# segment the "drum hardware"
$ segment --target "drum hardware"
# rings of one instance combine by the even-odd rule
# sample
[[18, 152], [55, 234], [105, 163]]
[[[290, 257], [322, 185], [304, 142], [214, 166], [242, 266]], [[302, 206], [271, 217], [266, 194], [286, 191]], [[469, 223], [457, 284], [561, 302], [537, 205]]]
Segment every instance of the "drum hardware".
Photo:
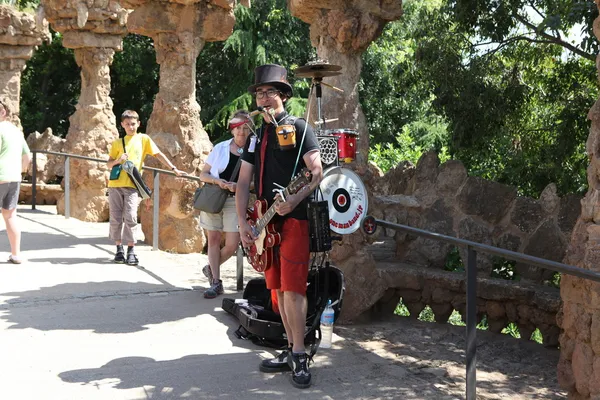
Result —
[[[343, 93], [343, 90], [323, 82], [323, 78], [333, 76], [341, 75], [342, 66], [329, 64], [327, 61], [317, 60], [294, 70], [295, 76], [301, 78], [312, 78], [311, 93], [315, 89], [317, 104], [316, 135], [319, 142], [321, 159], [322, 163], [329, 166], [324, 172], [318, 191], [322, 194], [322, 201], [311, 202], [308, 206], [308, 213], [310, 232], [310, 252], [331, 251], [331, 241], [342, 239], [331, 235], [330, 230], [340, 235], [353, 233], [360, 227], [368, 212], [368, 198], [365, 186], [358, 175], [350, 170], [338, 166], [340, 158], [345, 164], [354, 161], [357, 151], [358, 132], [351, 129], [324, 129], [327, 123], [338, 121], [340, 118], [326, 119], [322, 114], [322, 85]], [[309, 110], [313, 96], [309, 96]], [[323, 221], [328, 220], [328, 228]]]
[[[337, 65], [330, 64], [324, 60], [317, 60], [308, 64], [297, 68], [293, 71], [296, 77], [305, 78], [312, 78], [312, 87], [315, 88], [317, 103], [317, 120], [320, 121], [326, 121], [322, 114], [322, 85], [324, 85], [343, 92], [343, 90], [324, 83], [322, 81], [324, 77], [336, 76], [341, 74], [342, 67]], [[325, 122], [322, 124], [324, 128]]]
[[344, 90], [342, 89], [329, 84], [327, 84], [321, 81], [320, 84], [335, 90], [341, 93], [344, 93]]
[[330, 251], [332, 247], [332, 239], [330, 233], [329, 220], [328, 205], [328, 201], [310, 201], [308, 204], [307, 210], [309, 225], [309, 246], [310, 252], [323, 252]]
[[358, 132], [354, 130], [348, 129], [332, 129], [324, 131], [325, 136], [333, 136], [338, 138], [337, 144], [338, 154], [338, 159], [346, 163], [354, 162], [357, 152], [357, 148]]
[[330, 119], [327, 119], [322, 121], [320, 120], [314, 121], [314, 125], [320, 126], [321, 125], [326, 123], [338, 121], [340, 119], [338, 118], [334, 118]]

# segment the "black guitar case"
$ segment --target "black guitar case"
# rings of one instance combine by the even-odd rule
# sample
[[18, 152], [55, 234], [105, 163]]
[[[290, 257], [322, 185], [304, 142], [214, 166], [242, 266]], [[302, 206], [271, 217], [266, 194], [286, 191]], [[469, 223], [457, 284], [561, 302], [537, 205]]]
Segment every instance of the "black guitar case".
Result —
[[[271, 292], [267, 289], [264, 278], [254, 278], [248, 282], [243, 293], [243, 299], [247, 299], [247, 303], [236, 303], [235, 299], [225, 297], [222, 302], [222, 308], [239, 320], [240, 326], [236, 332], [237, 336], [242, 339], [252, 340], [254, 343], [269, 347], [284, 348], [288, 345], [284, 327], [279, 314], [273, 310], [273, 304], [271, 298]], [[339, 317], [345, 290], [343, 274], [338, 268], [328, 265], [320, 268], [314, 268], [309, 271], [307, 291], [308, 308], [305, 335], [305, 344], [309, 347], [311, 356], [315, 354], [321, 339], [320, 328], [320, 318], [328, 300], [332, 301], [335, 312], [334, 321]]]

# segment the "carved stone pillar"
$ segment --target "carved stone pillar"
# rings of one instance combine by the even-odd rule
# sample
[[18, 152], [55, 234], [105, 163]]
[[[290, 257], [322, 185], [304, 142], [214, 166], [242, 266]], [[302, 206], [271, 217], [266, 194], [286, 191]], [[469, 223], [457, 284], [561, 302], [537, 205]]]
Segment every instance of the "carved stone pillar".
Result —
[[[349, 165], [363, 176], [369, 173], [367, 168], [369, 144], [369, 135], [365, 117], [360, 106], [358, 88], [362, 66], [361, 56], [371, 42], [379, 36], [386, 22], [400, 18], [401, 10], [401, 0], [287, 0], [292, 14], [310, 24], [311, 43], [316, 47], [319, 58], [343, 67], [341, 75], [332, 77], [324, 78], [324, 82], [344, 90], [344, 94], [323, 86], [322, 107], [323, 116], [327, 119], [339, 117], [338, 121], [327, 124], [327, 129], [336, 128], [354, 129], [359, 133], [358, 152], [355, 163]], [[344, 272], [347, 290], [344, 302], [343, 321], [353, 320], [374, 304], [373, 299], [381, 297], [386, 286], [375, 269], [374, 259], [363, 250], [364, 238], [360, 230], [351, 235], [344, 236], [342, 244], [335, 244], [330, 256], [337, 267]], [[312, 106], [310, 112], [310, 123], [314, 122], [317, 116], [316, 107]]]
[[[358, 87], [362, 67], [361, 56], [370, 43], [378, 37], [386, 23], [397, 19], [402, 15], [401, 0], [387, 0], [374, 2], [369, 0], [288, 0], [288, 5], [292, 14], [310, 24], [311, 43], [316, 47], [319, 58], [343, 67], [342, 75], [326, 78], [325, 82], [344, 90], [344, 94], [324, 87], [322, 101], [322, 111], [325, 118], [339, 118], [338, 122], [328, 123], [327, 128], [344, 128], [356, 130], [359, 134], [357, 165], [366, 165], [368, 160], [369, 136], [365, 118], [359, 100]], [[316, 112], [313, 107], [311, 121], [316, 120]]]
[[[63, 151], [69, 153], [97, 158], [107, 159], [110, 145], [118, 136], [112, 100], [110, 96], [110, 69], [115, 51], [122, 51], [122, 37], [127, 33], [125, 25], [128, 12], [115, 1], [106, 1], [102, 3], [76, 3], [66, 0], [42, 0], [43, 10], [54, 29], [63, 34], [63, 46], [74, 49], [77, 64], [81, 67], [81, 93], [74, 113], [70, 118], [70, 125]], [[72, 159], [70, 163], [71, 177], [70, 212], [72, 216], [81, 220], [93, 222], [107, 221], [109, 217], [108, 200], [106, 193], [109, 172], [104, 163]], [[65, 201], [64, 196], [58, 200], [58, 213], [64, 213]]]
[[[63, 151], [67, 153], [83, 155], [96, 158], [107, 159], [110, 145], [118, 136], [112, 100], [109, 96], [110, 90], [110, 67], [116, 49], [108, 47], [81, 47], [74, 50], [76, 62], [81, 67], [81, 93], [74, 114], [69, 118], [70, 124]], [[108, 221], [108, 202], [106, 194], [107, 180], [107, 169], [105, 164], [77, 159], [71, 159], [70, 164], [71, 206], [71, 216], [86, 221]], [[58, 213], [64, 213], [64, 197], [58, 201]]]
[[[159, 91], [156, 97], [146, 133], [150, 135], [164, 154], [180, 169], [196, 176], [201, 170], [204, 160], [213, 147], [200, 121], [200, 107], [196, 100], [196, 59], [206, 41], [224, 40], [232, 33], [234, 23], [233, 0], [212, 0], [185, 5], [154, 1], [136, 1], [129, 4], [134, 10], [128, 20], [128, 29], [133, 32], [153, 38], [160, 71]], [[198, 184], [190, 180], [161, 175], [160, 183], [159, 244], [160, 249], [181, 253], [200, 252], [204, 245], [204, 239], [191, 205], [193, 193]], [[147, 243], [153, 240], [152, 226], [153, 210], [147, 211], [141, 212], [142, 226]], [[164, 168], [158, 161], [147, 160], [146, 165]], [[154, 185], [147, 175], [148, 184]]]
[[[561, 295], [563, 302], [562, 309], [557, 318], [561, 329], [560, 342], [561, 352], [558, 367], [558, 376], [560, 385], [569, 391], [569, 399], [600, 399], [600, 284], [568, 275], [563, 275], [561, 279]], [[594, 271], [600, 272], [600, 116], [600, 99], [589, 110], [588, 117], [591, 121], [590, 133], [587, 140], [586, 148], [590, 162], [587, 172], [589, 189], [581, 203], [582, 207], [581, 214], [573, 231], [565, 263]], [[600, 40], [600, 16], [593, 24], [595, 36]], [[600, 54], [595, 65], [600, 66]]]
[[36, 24], [36, 20], [33, 15], [18, 11], [8, 5], [0, 5], [0, 97], [5, 101], [11, 112], [10, 120], [20, 127], [19, 111], [21, 74], [27, 61], [32, 55], [34, 49], [43, 42], [50, 39], [47, 22], [40, 18], [40, 24]]

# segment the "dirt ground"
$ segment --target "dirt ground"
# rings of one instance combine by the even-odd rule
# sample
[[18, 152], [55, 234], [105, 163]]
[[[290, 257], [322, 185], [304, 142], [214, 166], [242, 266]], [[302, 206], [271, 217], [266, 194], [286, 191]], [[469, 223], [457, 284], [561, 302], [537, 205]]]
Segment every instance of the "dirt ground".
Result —
[[[403, 386], [412, 390], [414, 398], [431, 399], [464, 399], [466, 386], [465, 327], [416, 321], [406, 317], [394, 317], [392, 321], [361, 325], [335, 326], [335, 332], [344, 338], [337, 342], [346, 349], [354, 347], [355, 351], [364, 355], [373, 366], [373, 377], [392, 374], [403, 381]], [[556, 376], [556, 368], [560, 350], [546, 348], [532, 341], [527, 341], [504, 335], [477, 330], [477, 399], [566, 399], [568, 394], [559, 387]]]

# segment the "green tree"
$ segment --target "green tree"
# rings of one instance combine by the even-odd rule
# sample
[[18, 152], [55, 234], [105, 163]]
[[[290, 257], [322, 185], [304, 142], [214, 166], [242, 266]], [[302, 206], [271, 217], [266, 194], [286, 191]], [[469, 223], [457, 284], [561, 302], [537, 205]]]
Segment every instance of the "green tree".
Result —
[[310, 43], [308, 25], [289, 14], [286, 0], [257, 0], [252, 2], [252, 8], [246, 8], [239, 5], [234, 9], [236, 20], [233, 34], [224, 42], [208, 43], [200, 54], [198, 60], [197, 78], [198, 84], [197, 98], [202, 108], [201, 117], [210, 136], [214, 141], [229, 135], [226, 128], [227, 119], [233, 110], [240, 109], [252, 109], [253, 100], [246, 88], [253, 83], [254, 67], [267, 63], [274, 63], [282, 65], [290, 70], [289, 79], [294, 88], [295, 96], [288, 104], [289, 111], [301, 115], [307, 102], [302, 99], [308, 96], [309, 83], [306, 79], [295, 80], [291, 72], [295, 67], [306, 64], [315, 53]]
[[111, 70], [111, 97], [113, 98], [114, 112], [118, 119], [121, 113], [128, 108], [138, 111], [142, 122], [148, 121], [152, 111], [154, 99], [158, 91], [159, 69], [156, 59], [154, 46], [151, 38], [135, 34], [128, 34], [123, 41], [123, 51], [115, 54]]
[[[471, 174], [517, 186], [523, 194], [538, 195], [549, 182], [556, 182], [561, 193], [585, 190], [585, 167], [587, 163], [584, 146], [589, 127], [586, 114], [598, 96], [594, 63], [559, 43], [511, 39], [498, 34], [480, 18], [472, 29], [457, 16], [457, 2], [445, 0], [414, 0], [405, 2], [405, 19], [389, 25], [378, 42], [367, 51], [363, 81], [363, 102], [375, 143], [395, 143], [389, 135], [402, 129], [405, 147], [408, 139], [403, 127], [409, 126], [409, 136], [422, 151], [446, 145], [451, 156], [462, 161]], [[521, 23], [514, 17], [510, 22], [516, 26]], [[490, 18], [500, 18], [493, 13], [489, 13]], [[386, 94], [386, 87], [393, 89]]]
[[62, 36], [58, 33], [51, 30], [52, 43], [44, 43], [38, 47], [32, 58], [28, 60], [21, 81], [21, 93], [20, 116], [24, 132], [28, 134], [34, 131], [44, 131], [48, 126], [52, 128], [54, 134], [61, 137], [66, 137], [69, 125], [68, 117], [74, 113], [76, 104], [80, 93], [80, 78], [79, 69], [75, 61], [73, 51], [62, 46]]

